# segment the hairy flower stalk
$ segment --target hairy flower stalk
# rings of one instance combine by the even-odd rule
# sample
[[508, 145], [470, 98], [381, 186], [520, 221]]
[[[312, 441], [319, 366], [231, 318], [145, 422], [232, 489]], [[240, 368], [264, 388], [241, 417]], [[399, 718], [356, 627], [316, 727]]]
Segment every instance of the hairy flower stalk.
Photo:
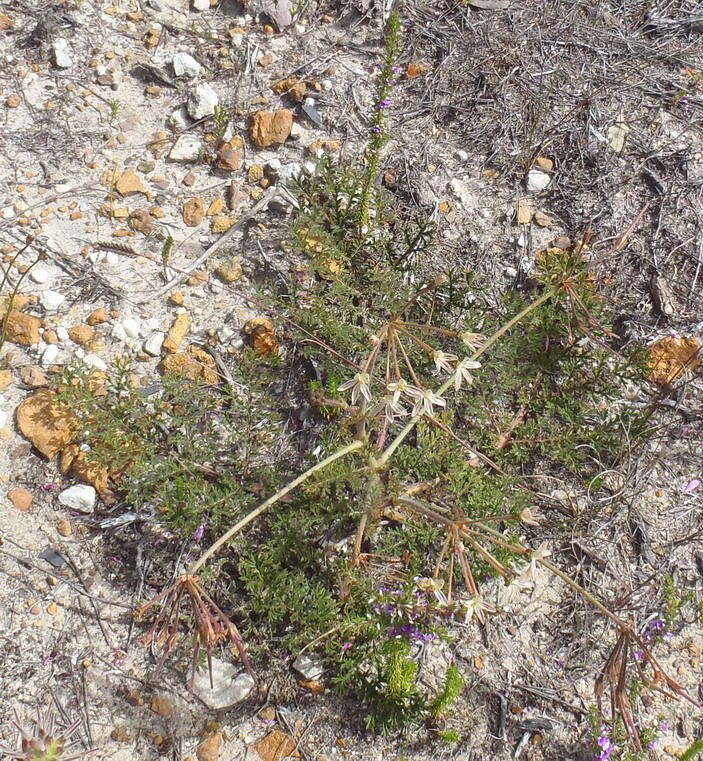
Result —
[[388, 140], [388, 118], [387, 111], [392, 103], [391, 95], [394, 84], [394, 68], [400, 50], [401, 24], [398, 14], [392, 13], [389, 17], [386, 30], [384, 59], [378, 82], [375, 98], [375, 103], [369, 129], [370, 135], [366, 151], [366, 164], [359, 203], [358, 216], [359, 228], [363, 231], [368, 227], [372, 200], [379, 172], [382, 150]]

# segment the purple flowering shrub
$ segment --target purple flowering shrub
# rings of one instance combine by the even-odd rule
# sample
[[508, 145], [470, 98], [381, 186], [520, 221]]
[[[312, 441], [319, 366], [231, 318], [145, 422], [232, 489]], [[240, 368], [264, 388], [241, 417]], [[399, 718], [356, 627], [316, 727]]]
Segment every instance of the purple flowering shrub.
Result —
[[464, 683], [454, 665], [448, 669], [442, 689], [435, 695], [424, 695], [419, 686], [419, 658], [429, 644], [448, 635], [447, 624], [456, 614], [457, 606], [453, 603], [446, 603], [435, 580], [417, 577], [402, 586], [380, 586], [369, 599], [366, 615], [354, 623], [347, 638], [338, 647], [341, 666], [336, 682], [343, 689], [362, 697], [368, 712], [365, 720], [369, 729], [385, 732], [395, 731], [423, 720], [437, 720], [461, 692]]

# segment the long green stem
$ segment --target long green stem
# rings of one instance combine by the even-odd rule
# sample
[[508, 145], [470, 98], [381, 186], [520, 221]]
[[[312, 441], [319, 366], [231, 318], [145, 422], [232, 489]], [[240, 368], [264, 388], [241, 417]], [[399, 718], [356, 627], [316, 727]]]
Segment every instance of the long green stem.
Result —
[[[510, 329], [527, 315], [551, 298], [558, 291], [554, 287], [543, 294], [500, 328], [476, 351], [471, 355], [470, 360], [475, 361], [503, 336]], [[383, 466], [424, 415], [414, 415], [388, 446], [378, 460], [378, 465]], [[435, 393], [441, 396], [454, 382], [457, 370], [447, 380]]]
[[318, 471], [323, 469], [332, 463], [350, 453], [364, 447], [364, 442], [355, 439], [355, 441], [330, 455], [313, 466], [290, 482], [252, 511], [224, 534], [205, 551], [188, 569], [188, 574], [195, 574], [217, 551], [223, 545], [243, 528], [255, 519], [267, 509]]
[[[543, 566], [563, 580], [564, 582], [575, 590], [598, 610], [615, 623], [622, 629], [626, 629], [630, 626], [611, 611], [593, 595], [571, 577], [549, 561], [540, 557], [535, 557], [536, 562]], [[485, 534], [486, 538], [492, 541], [496, 539], [504, 539], [500, 533], [480, 522], [475, 522], [473, 525], [479, 528]], [[530, 557], [531, 553], [529, 549], [520, 545], [521, 553], [526, 557]]]

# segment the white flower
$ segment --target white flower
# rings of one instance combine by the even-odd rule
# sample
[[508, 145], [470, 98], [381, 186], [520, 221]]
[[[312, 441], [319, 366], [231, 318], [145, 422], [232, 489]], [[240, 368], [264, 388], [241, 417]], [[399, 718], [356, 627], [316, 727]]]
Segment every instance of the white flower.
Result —
[[392, 421], [395, 417], [407, 415], [408, 411], [398, 402], [392, 396], [387, 396], [371, 408], [370, 413], [373, 416], [380, 414], [382, 412], [388, 421]]
[[539, 561], [540, 561], [551, 555], [551, 553], [548, 549], [546, 543], [543, 542], [536, 550], [531, 553], [529, 562], [523, 570], [520, 575], [523, 580], [528, 580], [533, 584], [537, 584], [537, 568]]
[[477, 351], [485, 340], [485, 336], [481, 334], [467, 331], [463, 331], [458, 334], [458, 338], [470, 349], [473, 351]]
[[481, 363], [464, 358], [457, 366], [454, 378], [455, 391], [459, 391], [464, 381], [468, 386], [472, 386], [473, 380], [470, 371], [478, 369], [481, 367]]
[[519, 517], [521, 522], [527, 525], [535, 526], [539, 526], [542, 518], [539, 513], [529, 508], [525, 508], [520, 512]]
[[443, 371], [451, 374], [453, 371], [453, 364], [457, 361], [458, 357], [456, 355], [443, 352], [443, 351], [433, 351], [432, 358], [435, 364], [436, 373]]
[[464, 623], [467, 623], [475, 617], [480, 623], [485, 623], [485, 613], [493, 611], [479, 595], [474, 595], [472, 598], [463, 604], [465, 614]]
[[409, 386], [406, 392], [408, 395], [416, 399], [416, 401], [412, 412], [413, 416], [424, 415], [433, 415], [435, 405], [439, 407], [446, 407], [446, 400], [436, 394], [431, 390], [427, 389], [423, 389], [413, 386]]
[[400, 398], [401, 394], [406, 393], [410, 386], [404, 379], [400, 378], [398, 381], [387, 384], [387, 390], [392, 393], [393, 403], [397, 404]]
[[368, 403], [372, 398], [370, 387], [370, 373], [362, 372], [356, 374], [352, 379], [339, 386], [338, 391], [343, 392], [351, 389], [351, 399], [353, 405], [361, 395]]

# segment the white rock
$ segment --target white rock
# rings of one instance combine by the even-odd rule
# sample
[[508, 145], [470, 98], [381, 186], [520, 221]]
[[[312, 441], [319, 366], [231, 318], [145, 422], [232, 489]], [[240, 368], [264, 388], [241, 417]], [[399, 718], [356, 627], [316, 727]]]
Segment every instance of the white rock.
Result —
[[332, 81], [328, 79], [321, 80], [321, 84], [325, 91], [330, 91], [333, 89], [333, 85]]
[[67, 329], [63, 326], [59, 326], [56, 328], [56, 332], [58, 339], [62, 342], [66, 342], [70, 340], [69, 334]]
[[130, 339], [122, 323], [115, 323], [112, 329], [111, 333], [113, 337], [119, 341], [126, 342]]
[[234, 135], [235, 131], [235, 127], [234, 122], [230, 120], [227, 124], [225, 130], [222, 135], [222, 142], [229, 142]]
[[212, 657], [212, 688], [210, 682], [210, 676], [207, 666], [197, 669], [193, 679], [192, 692], [211, 709], [216, 710], [230, 707], [246, 699], [255, 686], [255, 681], [250, 675], [231, 664]]
[[273, 172], [277, 172], [281, 170], [282, 166], [282, 162], [278, 158], [274, 158], [266, 163], [266, 167]]
[[243, 43], [244, 36], [240, 33], [234, 33], [230, 38], [230, 45], [234, 47], [240, 47]]
[[10, 415], [8, 411], [0, 409], [0, 430], [4, 429], [8, 423], [10, 418]]
[[69, 44], [65, 38], [57, 38], [51, 45], [55, 65], [60, 68], [68, 68], [73, 65], [73, 61]]
[[515, 278], [517, 276], [518, 272], [516, 268], [511, 266], [508, 266], [504, 268], [505, 275], [511, 278]]
[[84, 355], [82, 360], [85, 364], [97, 370], [105, 372], [109, 369], [105, 361], [97, 355], [93, 353]]
[[106, 265], [111, 267], [115, 267], [119, 265], [120, 261], [120, 256], [115, 252], [106, 252], [105, 261]]
[[166, 334], [160, 331], [155, 331], [144, 341], [143, 350], [147, 353], [153, 356], [160, 356], [162, 345]]
[[62, 491], [58, 496], [59, 503], [69, 508], [85, 514], [89, 514], [94, 512], [95, 505], [97, 494], [95, 489], [91, 486], [83, 484], [79, 484], [70, 487]]
[[296, 122], [293, 122], [291, 127], [290, 138], [294, 140], [300, 140], [305, 136], [306, 132], [305, 128]]
[[185, 52], [178, 52], [173, 57], [172, 64], [176, 77], [182, 76], [195, 77], [202, 72], [203, 68], [200, 63], [189, 54]]
[[322, 676], [324, 669], [322, 662], [319, 658], [304, 653], [293, 660], [292, 667], [308, 680], [315, 680]]
[[46, 367], [50, 366], [56, 363], [56, 359], [57, 360], [60, 353], [60, 349], [57, 345], [53, 344], [49, 344], [46, 348], [42, 353], [41, 358], [41, 364]]
[[181, 105], [173, 111], [168, 120], [169, 125], [175, 132], [181, 132], [187, 129], [191, 125], [192, 121], [189, 117], [185, 106]]
[[471, 188], [468, 183], [457, 178], [453, 178], [449, 183], [450, 189], [455, 196], [459, 199], [462, 205], [467, 208], [472, 208], [475, 204], [475, 196]]
[[527, 190], [530, 192], [540, 192], [546, 189], [551, 184], [551, 177], [543, 171], [536, 169], [531, 169], [527, 175]]
[[469, 155], [466, 151], [460, 149], [456, 151], [455, 156], [457, 160], [463, 163], [467, 161], [468, 161]]
[[309, 161], [303, 164], [303, 168], [305, 172], [311, 176], [315, 174], [317, 166], [315, 162]]
[[46, 311], [54, 311], [58, 309], [65, 300], [65, 296], [64, 295], [52, 290], [45, 290], [39, 294], [39, 301]]
[[[279, 176], [283, 179], [292, 179], [298, 177], [301, 173], [302, 169], [300, 163], [296, 162], [293, 162], [280, 168], [278, 171]], [[282, 196], [277, 196], [278, 199], [282, 198]]]
[[32, 268], [30, 272], [30, 278], [35, 282], [39, 284], [46, 284], [50, 278], [50, 274], [49, 270], [45, 267], [40, 265]]
[[192, 5], [193, 10], [203, 11], [210, 9], [210, 0], [193, 0]]
[[15, 216], [15, 209], [11, 206], [5, 206], [0, 211], [0, 216], [4, 219], [9, 219]]
[[135, 339], [139, 337], [140, 325], [139, 321], [133, 318], [127, 318], [122, 322], [122, 326], [126, 334], [130, 338]]
[[205, 82], [196, 86], [189, 96], [187, 103], [187, 107], [188, 113], [193, 119], [198, 120], [214, 114], [219, 102], [218, 96], [211, 86]]
[[201, 140], [194, 135], [188, 134], [184, 134], [179, 137], [171, 150], [169, 154], [169, 158], [175, 161], [181, 161], [190, 162], [195, 161], [199, 158], [202, 147]]

